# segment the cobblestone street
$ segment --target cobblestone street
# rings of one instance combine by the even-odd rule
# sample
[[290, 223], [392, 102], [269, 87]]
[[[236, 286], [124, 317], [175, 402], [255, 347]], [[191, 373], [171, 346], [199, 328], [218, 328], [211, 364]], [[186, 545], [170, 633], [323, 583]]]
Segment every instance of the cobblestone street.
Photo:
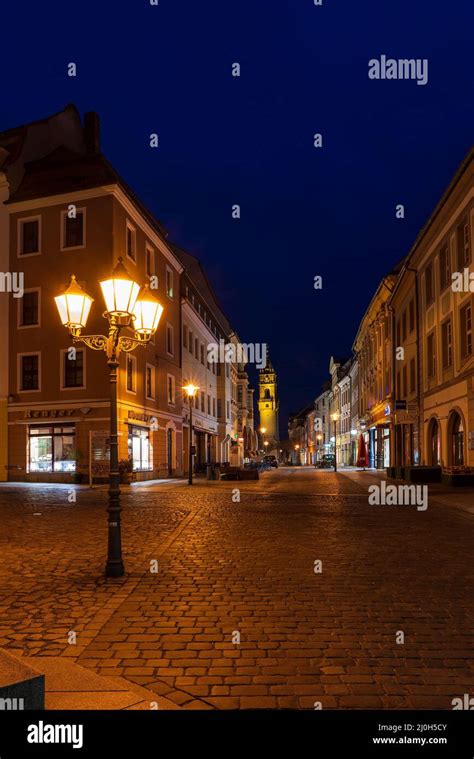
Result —
[[[474, 691], [472, 515], [434, 502], [424, 512], [408, 506], [368, 506], [366, 481], [331, 472], [300, 468], [282, 468], [262, 475], [259, 482], [175, 484], [128, 488], [123, 496], [123, 548], [127, 574], [123, 580], [103, 579], [106, 544], [106, 490], [76, 489], [77, 503], [69, 503], [67, 487], [1, 488], [0, 646], [30, 655], [68, 657], [102, 675], [120, 675], [186, 708], [311, 708], [319, 701], [323, 708], [452, 708], [451, 699]], [[75, 646], [67, 641], [70, 631], [78, 633]], [[232, 502], [233, 489], [240, 488], [240, 502]], [[158, 573], [151, 572], [153, 559], [158, 561]], [[404, 632], [404, 644], [397, 643], [398, 633]], [[315, 562], [322, 562], [322, 572], [315, 571]]]

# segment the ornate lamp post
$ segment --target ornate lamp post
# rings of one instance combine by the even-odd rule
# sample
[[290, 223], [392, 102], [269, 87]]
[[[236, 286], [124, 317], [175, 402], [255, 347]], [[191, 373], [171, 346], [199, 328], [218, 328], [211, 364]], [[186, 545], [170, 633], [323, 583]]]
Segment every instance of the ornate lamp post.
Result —
[[[120, 257], [109, 279], [99, 282], [107, 309], [103, 315], [109, 325], [108, 335], [81, 335], [86, 325], [93, 299], [80, 287], [73, 274], [70, 283], [63, 293], [54, 298], [62, 324], [67, 328], [75, 343], [80, 342], [97, 351], [101, 350], [106, 353], [110, 374], [110, 458], [108, 518], [108, 552], [105, 573], [107, 577], [121, 577], [124, 573], [121, 545], [121, 527], [120, 480], [118, 459], [117, 400], [117, 383], [120, 352], [131, 352], [138, 346], [147, 344], [156, 331], [164, 309], [150, 291], [147, 284], [142, 289], [129, 275]], [[125, 328], [133, 329], [134, 335], [121, 335], [121, 331]]]
[[189, 406], [189, 461], [188, 466], [189, 470], [188, 475], [188, 485], [193, 485], [193, 449], [192, 443], [193, 423], [192, 418], [193, 400], [199, 388], [191, 383], [188, 383], [183, 389], [187, 395]]
[[332, 415], [331, 419], [332, 418], [334, 425], [334, 471], [337, 472], [337, 422], [339, 418], [339, 414], [337, 412], [333, 414]]

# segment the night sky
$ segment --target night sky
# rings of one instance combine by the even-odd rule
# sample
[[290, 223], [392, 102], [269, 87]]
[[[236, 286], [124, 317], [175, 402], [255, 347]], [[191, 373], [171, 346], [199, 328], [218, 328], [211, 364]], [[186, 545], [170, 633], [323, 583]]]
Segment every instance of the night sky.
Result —
[[[78, 3], [24, 1], [2, 5], [0, 130], [47, 116], [73, 101], [82, 113], [96, 109], [101, 118], [103, 152], [170, 232], [170, 238], [201, 259], [223, 308], [244, 342], [268, 342], [279, 379], [282, 431], [286, 428], [287, 414], [313, 400], [327, 376], [330, 355], [349, 355], [358, 324], [381, 277], [406, 253], [474, 139], [473, 46], [474, 10], [472, 0], [360, 0], [324, 0], [320, 8], [311, 0], [160, 0], [157, 8], [145, 0], [82, 0]], [[368, 60], [381, 57], [429, 59], [429, 81], [425, 87], [411, 81], [373, 81], [368, 78]], [[159, 134], [159, 150], [149, 149], [149, 134]], [[313, 133], [323, 134], [323, 149], [313, 148]], [[405, 220], [395, 219], [395, 205], [405, 204]], [[241, 220], [232, 220], [231, 205], [241, 204]], [[77, 78], [67, 77], [67, 63], [77, 63]], [[230, 76], [233, 62], [241, 63], [241, 78]], [[314, 276], [323, 276], [323, 290], [313, 289]]]

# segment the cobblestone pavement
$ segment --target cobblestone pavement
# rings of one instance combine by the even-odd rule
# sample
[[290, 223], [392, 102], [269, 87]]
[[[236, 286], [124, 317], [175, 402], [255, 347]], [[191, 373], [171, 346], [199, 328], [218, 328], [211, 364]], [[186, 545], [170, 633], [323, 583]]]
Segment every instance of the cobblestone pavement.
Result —
[[[451, 699], [474, 691], [472, 515], [433, 502], [426, 512], [407, 506], [368, 506], [366, 486], [343, 475], [306, 468], [283, 468], [264, 475], [258, 483], [198, 483], [191, 489], [185, 484], [138, 488], [124, 496], [123, 539], [127, 576], [121, 581], [102, 578], [106, 540], [105, 491], [76, 490], [77, 503], [68, 503], [68, 489], [0, 489], [0, 645], [30, 654], [67, 656], [103, 675], [121, 675], [187, 708], [314, 707], [316, 701], [326, 708], [451, 708]], [[232, 501], [232, 490], [240, 487], [241, 503]], [[76, 646], [67, 642], [70, 631], [77, 632]], [[158, 573], [151, 572], [153, 559], [158, 561]], [[322, 572], [315, 572], [316, 561], [322, 562]]]

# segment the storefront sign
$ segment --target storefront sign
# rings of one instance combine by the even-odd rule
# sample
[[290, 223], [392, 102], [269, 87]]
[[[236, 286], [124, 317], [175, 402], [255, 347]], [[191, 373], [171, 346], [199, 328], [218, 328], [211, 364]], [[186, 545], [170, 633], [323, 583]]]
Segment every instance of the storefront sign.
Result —
[[417, 424], [417, 413], [410, 411], [398, 411], [395, 416], [396, 418], [395, 420], [396, 424]]
[[147, 423], [156, 423], [157, 421], [156, 416], [140, 413], [129, 410], [128, 413], [128, 418], [137, 421], [141, 421]]
[[[69, 417], [73, 416], [77, 409], [62, 409], [58, 410], [25, 410], [25, 418], [29, 419], [48, 418], [56, 418]], [[90, 409], [86, 410], [89, 411]]]
[[390, 404], [387, 404], [384, 409], [384, 414], [385, 416], [389, 416], [391, 413], [391, 408]]

